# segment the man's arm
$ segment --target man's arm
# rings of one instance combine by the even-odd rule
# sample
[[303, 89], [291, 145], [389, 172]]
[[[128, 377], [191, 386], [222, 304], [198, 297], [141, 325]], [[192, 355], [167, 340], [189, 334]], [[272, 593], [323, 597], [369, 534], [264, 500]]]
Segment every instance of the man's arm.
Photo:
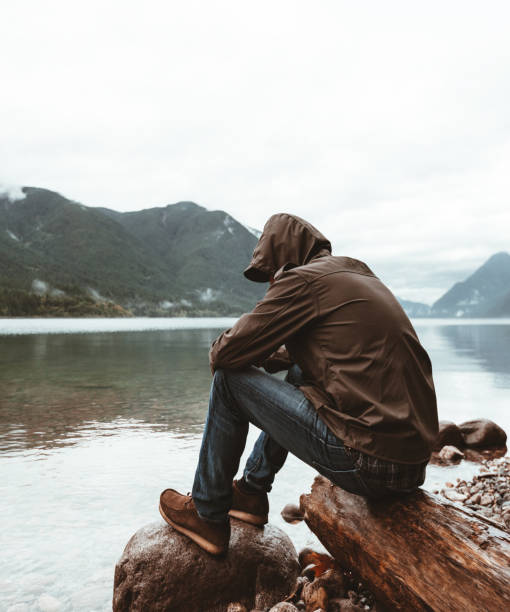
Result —
[[221, 334], [215, 341], [210, 349], [209, 358], [212, 371], [221, 368], [240, 369], [253, 365], [259, 365], [287, 340], [318, 315], [316, 302], [308, 284], [296, 273], [288, 271], [272, 284], [263, 299], [257, 304], [252, 312], [243, 315], [232, 328]]

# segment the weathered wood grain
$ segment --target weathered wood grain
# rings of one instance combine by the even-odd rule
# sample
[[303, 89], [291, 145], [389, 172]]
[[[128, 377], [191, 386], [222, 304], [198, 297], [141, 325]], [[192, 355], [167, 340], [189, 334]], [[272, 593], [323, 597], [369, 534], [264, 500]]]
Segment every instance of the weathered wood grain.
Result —
[[308, 525], [338, 562], [346, 567], [355, 568], [368, 584], [381, 604], [389, 610], [454, 612], [510, 610], [510, 534], [504, 531], [494, 522], [458, 505], [444, 501], [422, 490], [398, 499], [370, 501], [334, 486], [326, 478], [318, 477], [313, 484], [311, 493], [300, 497], [301, 507]]

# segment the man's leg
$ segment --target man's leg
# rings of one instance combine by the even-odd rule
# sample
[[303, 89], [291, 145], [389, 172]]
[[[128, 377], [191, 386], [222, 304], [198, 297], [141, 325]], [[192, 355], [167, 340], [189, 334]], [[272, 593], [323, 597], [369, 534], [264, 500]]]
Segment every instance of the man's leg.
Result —
[[[264, 431], [262, 431], [259, 436], [250, 455], [247, 460], [245, 468], [243, 472], [243, 478], [251, 487], [260, 491], [270, 492], [276, 474], [284, 464], [288, 454], [288, 450], [281, 446]], [[289, 370], [284, 381], [297, 387], [303, 380], [301, 369], [297, 365], [293, 365]]]
[[244, 450], [249, 422], [253, 423], [268, 435], [266, 442], [258, 441], [250, 458], [248, 472], [260, 487], [269, 490], [276, 471], [282, 467], [288, 450], [348, 490], [364, 493], [363, 486], [358, 477], [351, 459], [345, 452], [342, 442], [332, 434], [318, 416], [316, 410], [297, 387], [252, 367], [243, 371], [218, 370], [213, 379], [209, 408], [192, 494], [195, 507], [203, 518], [220, 522], [226, 520], [232, 499], [232, 480], [238, 469], [240, 458]]

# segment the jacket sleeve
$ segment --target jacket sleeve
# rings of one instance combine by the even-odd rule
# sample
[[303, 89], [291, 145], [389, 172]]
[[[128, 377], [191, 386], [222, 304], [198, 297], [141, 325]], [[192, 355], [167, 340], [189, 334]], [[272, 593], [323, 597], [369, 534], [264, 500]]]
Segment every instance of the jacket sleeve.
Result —
[[315, 299], [308, 284], [296, 273], [289, 271], [271, 285], [263, 299], [259, 301], [252, 312], [242, 315], [234, 326], [220, 335], [214, 342], [209, 353], [211, 371], [221, 368], [232, 369], [240, 369], [253, 365], [258, 366], [288, 339], [313, 320], [318, 315]]
[[282, 346], [275, 352], [268, 356], [260, 365], [269, 373], [275, 373], [284, 370], [288, 370], [294, 363], [291, 358], [285, 346]]

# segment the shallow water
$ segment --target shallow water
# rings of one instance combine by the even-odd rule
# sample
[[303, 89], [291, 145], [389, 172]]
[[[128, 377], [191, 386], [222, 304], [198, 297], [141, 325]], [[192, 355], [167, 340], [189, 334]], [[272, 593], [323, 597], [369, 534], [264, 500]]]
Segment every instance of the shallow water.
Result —
[[[2, 518], [0, 573], [0, 609], [37, 610], [44, 601], [40, 596], [49, 595], [59, 600], [62, 610], [110, 610], [114, 565], [129, 537], [144, 523], [160, 520], [156, 505], [161, 490], [169, 486], [185, 491], [190, 490], [206, 411], [210, 380], [207, 353], [211, 341], [230, 321], [129, 319], [117, 320], [0, 320], [0, 395], [0, 510]], [[418, 320], [414, 324], [431, 357], [438, 396], [440, 417], [458, 422], [479, 417], [491, 418], [510, 432], [510, 321], [473, 322]], [[290, 527], [278, 515], [285, 502], [297, 502], [300, 493], [309, 490], [315, 471], [290, 457], [271, 492], [271, 520], [286, 530], [298, 548], [316, 541], [303, 524]], [[459, 468], [429, 467], [426, 485], [430, 490], [458, 474]], [[462, 474], [467, 476], [477, 470], [474, 464], [463, 461]], [[258, 432], [250, 431], [247, 453]]]

